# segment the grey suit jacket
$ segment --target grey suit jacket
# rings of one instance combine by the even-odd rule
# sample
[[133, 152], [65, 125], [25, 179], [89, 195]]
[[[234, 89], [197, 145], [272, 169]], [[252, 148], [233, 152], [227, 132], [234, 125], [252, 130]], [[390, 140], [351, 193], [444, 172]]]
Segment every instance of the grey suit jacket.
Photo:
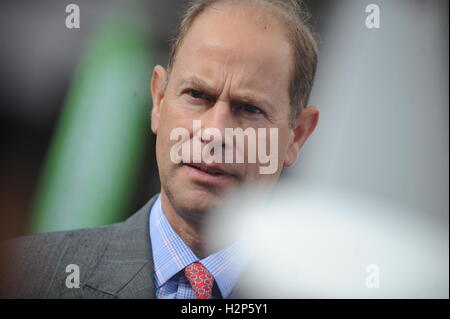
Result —
[[[108, 226], [69, 231], [40, 234], [21, 237], [5, 243], [10, 251], [9, 265], [13, 271], [5, 278], [0, 278], [2, 288], [1, 297], [12, 298], [155, 298], [155, 293], [152, 254], [149, 233], [149, 214], [152, 204], [156, 199], [156, 195], [146, 205], [124, 222]], [[65, 279], [71, 274], [65, 271], [68, 264], [75, 264], [79, 266], [80, 274], [80, 288], [67, 288]]]

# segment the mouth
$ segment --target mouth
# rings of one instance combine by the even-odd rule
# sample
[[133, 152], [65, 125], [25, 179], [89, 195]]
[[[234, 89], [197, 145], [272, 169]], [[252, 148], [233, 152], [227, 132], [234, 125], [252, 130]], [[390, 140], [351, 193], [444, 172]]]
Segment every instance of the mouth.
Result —
[[220, 169], [219, 168], [201, 164], [195, 164], [187, 163], [189, 164], [184, 163], [183, 164], [191, 167], [206, 173], [213, 175], [230, 175], [232, 174], [228, 174], [224, 171]]
[[186, 168], [194, 180], [206, 184], [220, 184], [228, 182], [237, 177], [233, 174], [218, 166], [213, 165], [209, 165], [202, 163], [182, 163], [182, 166]]

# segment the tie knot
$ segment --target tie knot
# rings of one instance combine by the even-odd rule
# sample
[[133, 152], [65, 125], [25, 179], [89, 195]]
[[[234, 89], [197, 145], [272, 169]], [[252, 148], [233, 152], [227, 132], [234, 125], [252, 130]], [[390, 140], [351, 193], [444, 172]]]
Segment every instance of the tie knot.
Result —
[[205, 266], [200, 263], [193, 263], [186, 267], [184, 271], [186, 277], [190, 283], [195, 294], [198, 299], [211, 299], [212, 293], [212, 289], [214, 282], [214, 278], [210, 272], [209, 272]]

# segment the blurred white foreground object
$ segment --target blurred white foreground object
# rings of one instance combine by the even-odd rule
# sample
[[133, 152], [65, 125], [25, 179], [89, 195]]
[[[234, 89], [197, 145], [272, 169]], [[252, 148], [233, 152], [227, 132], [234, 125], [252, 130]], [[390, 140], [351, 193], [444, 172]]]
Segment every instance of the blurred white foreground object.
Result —
[[448, 298], [449, 284], [448, 225], [446, 221], [425, 219], [417, 212], [377, 198], [370, 198], [331, 189], [304, 187], [297, 185], [285, 185], [272, 199], [266, 200], [256, 193], [242, 192], [239, 197], [229, 200], [226, 207], [214, 215], [210, 232], [211, 249], [216, 249], [238, 238], [242, 240], [246, 249], [252, 254], [252, 259], [240, 282], [240, 291], [243, 296], [259, 298]]

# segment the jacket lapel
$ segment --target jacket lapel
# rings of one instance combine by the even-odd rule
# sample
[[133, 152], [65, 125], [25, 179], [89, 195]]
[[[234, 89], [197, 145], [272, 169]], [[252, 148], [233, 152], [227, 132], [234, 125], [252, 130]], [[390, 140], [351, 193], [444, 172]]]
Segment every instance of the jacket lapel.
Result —
[[114, 298], [129, 298], [148, 299], [155, 298], [154, 274], [152, 254], [149, 231], [149, 215], [151, 208], [157, 197], [157, 194], [143, 207], [136, 213], [124, 222], [114, 225], [114, 229], [103, 255], [85, 283], [86, 287], [96, 290], [96, 292], [105, 294], [105, 297]]

